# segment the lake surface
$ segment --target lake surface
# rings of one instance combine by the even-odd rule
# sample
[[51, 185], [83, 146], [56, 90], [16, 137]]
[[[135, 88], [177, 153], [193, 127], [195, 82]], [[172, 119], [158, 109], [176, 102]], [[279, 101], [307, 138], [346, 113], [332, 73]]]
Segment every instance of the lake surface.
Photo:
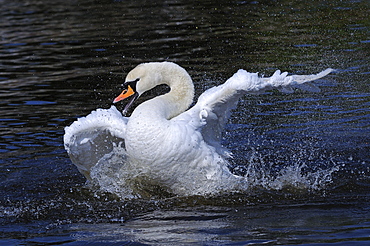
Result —
[[[18, 1], [0, 0], [0, 156], [0, 245], [175, 245], [370, 245], [370, 58], [370, 3], [366, 1], [143, 1], [84, 0], [44, 1], [40, 0]], [[330, 66], [336, 72], [314, 83], [322, 89], [319, 93], [297, 92], [293, 94], [284, 94], [274, 91], [259, 95], [246, 95], [239, 103], [226, 127], [223, 144], [234, 153], [230, 168], [235, 174], [246, 175], [253, 181], [254, 188], [247, 194], [226, 194], [220, 197], [157, 197], [149, 199], [120, 200], [113, 194], [104, 194], [85, 186], [85, 180], [72, 163], [63, 147], [64, 127], [97, 108], [108, 108], [121, 90], [120, 86], [127, 72], [141, 62], [166, 60], [176, 62], [187, 70], [194, 80], [197, 97], [207, 88], [222, 83], [240, 68], [270, 76], [277, 68], [293, 74], [309, 74], [319, 72]], [[156, 95], [157, 91], [145, 95], [140, 101]]]

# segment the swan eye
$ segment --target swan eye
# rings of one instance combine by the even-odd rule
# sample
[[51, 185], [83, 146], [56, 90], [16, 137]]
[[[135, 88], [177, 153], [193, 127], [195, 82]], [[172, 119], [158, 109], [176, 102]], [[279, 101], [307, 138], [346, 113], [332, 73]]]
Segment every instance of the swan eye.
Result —
[[132, 81], [127, 81], [122, 84], [122, 86], [124, 89], [128, 89], [128, 87], [131, 87], [135, 92], [136, 90], [136, 86], [137, 82], [141, 79], [139, 78], [136, 79]]

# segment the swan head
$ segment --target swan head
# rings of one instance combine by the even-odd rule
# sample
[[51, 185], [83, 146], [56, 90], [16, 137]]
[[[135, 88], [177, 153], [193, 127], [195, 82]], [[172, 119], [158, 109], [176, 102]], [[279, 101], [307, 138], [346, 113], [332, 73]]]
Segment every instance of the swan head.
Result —
[[122, 93], [114, 99], [113, 103], [118, 102], [127, 98], [131, 98], [130, 100], [123, 110], [123, 114], [126, 114], [128, 110], [135, 100], [143, 93], [151, 89], [160, 84], [162, 77], [159, 71], [158, 67], [161, 63], [144, 63], [139, 65], [129, 72], [126, 77], [125, 81], [122, 85], [123, 89]]
[[123, 90], [121, 94], [113, 100], [113, 104], [127, 98], [131, 98], [130, 100], [123, 110], [123, 114], [126, 114], [128, 110], [135, 100], [144, 92], [152, 89], [158, 85], [163, 84], [169, 85], [174, 96], [183, 97], [188, 98], [184, 104], [185, 109], [192, 102], [194, 91], [193, 83], [189, 75], [183, 68], [176, 64], [171, 62], [151, 62], [149, 63], [142, 63], [129, 72], [126, 77], [125, 81], [123, 84]]

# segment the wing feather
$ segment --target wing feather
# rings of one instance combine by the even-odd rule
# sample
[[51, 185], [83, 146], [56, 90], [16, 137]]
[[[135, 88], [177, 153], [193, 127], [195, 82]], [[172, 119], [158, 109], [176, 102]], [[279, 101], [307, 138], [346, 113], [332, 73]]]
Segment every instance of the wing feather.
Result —
[[315, 75], [296, 75], [288, 76], [287, 72], [282, 73], [278, 69], [271, 77], [265, 78], [259, 77], [257, 73], [250, 73], [241, 69], [230, 78], [223, 84], [219, 86], [211, 88], [204, 92], [199, 98], [197, 103], [191, 108], [173, 119], [175, 121], [185, 121], [192, 127], [201, 131], [204, 140], [209, 144], [215, 148], [217, 152], [223, 156], [229, 157], [230, 153], [221, 146], [221, 134], [232, 109], [236, 106], [240, 97], [247, 93], [261, 93], [267, 90], [275, 88], [283, 92], [292, 93], [294, 88], [317, 92], [320, 89], [311, 84], [303, 84], [321, 78], [333, 71], [332, 69], [327, 69]]
[[85, 175], [87, 179], [91, 179], [90, 174], [91, 168], [96, 165], [103, 156], [112, 152], [113, 148], [116, 146], [124, 147], [125, 131], [128, 118], [122, 116], [122, 114], [113, 106], [109, 109], [98, 109], [90, 113], [88, 116], [80, 118], [69, 126], [65, 128], [64, 143], [65, 148], [72, 161], [77, 167], [81, 173]]

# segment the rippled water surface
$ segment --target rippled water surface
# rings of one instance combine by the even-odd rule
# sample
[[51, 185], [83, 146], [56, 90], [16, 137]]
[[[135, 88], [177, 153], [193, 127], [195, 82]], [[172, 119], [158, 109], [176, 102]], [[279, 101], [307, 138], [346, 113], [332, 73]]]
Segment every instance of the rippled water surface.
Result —
[[[368, 245], [370, 241], [370, 72], [369, 1], [363, 1], [112, 1], [75, 0], [55, 1], [30, 0], [26, 1], [0, 1], [0, 178], [0, 245], [82, 245], [86, 244], [181, 245], [278, 245], [301, 244]], [[247, 194], [226, 194], [220, 197], [176, 197], [160, 196], [149, 199], [120, 200], [112, 194], [103, 194], [85, 186], [85, 180], [71, 162], [63, 148], [64, 127], [97, 108], [108, 108], [117, 94], [126, 73], [140, 62], [164, 60], [176, 62], [188, 70], [194, 81], [198, 96], [207, 88], [222, 83], [239, 68], [270, 76], [277, 68], [296, 74], [316, 73], [328, 67], [336, 69], [334, 73], [316, 82], [321, 89], [320, 93], [297, 92], [293, 94], [284, 94], [274, 91], [259, 95], [250, 95], [243, 98], [227, 124], [223, 143], [235, 154], [230, 167], [235, 174], [246, 175], [254, 182], [254, 189]], [[144, 100], [159, 93], [160, 89], [140, 99]]]

